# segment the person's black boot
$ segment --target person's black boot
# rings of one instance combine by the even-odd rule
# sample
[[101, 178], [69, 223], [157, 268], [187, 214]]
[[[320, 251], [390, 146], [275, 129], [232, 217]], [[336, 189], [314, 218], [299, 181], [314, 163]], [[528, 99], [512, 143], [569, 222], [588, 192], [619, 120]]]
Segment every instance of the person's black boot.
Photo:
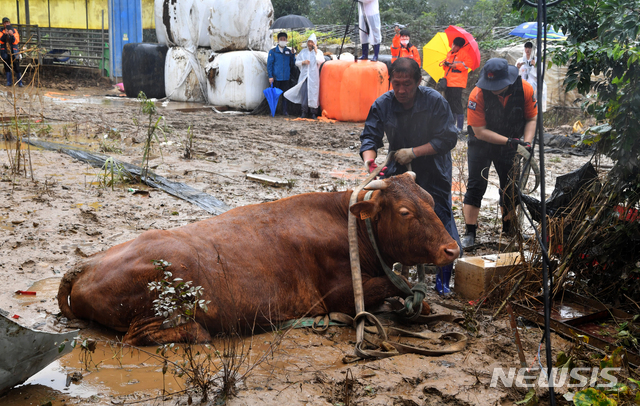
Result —
[[317, 110], [319, 109], [315, 108], [312, 108], [310, 109], [311, 113], [311, 119], [317, 119]]
[[369, 43], [363, 43], [362, 46], [362, 56], [359, 58], [357, 59], [362, 60], [368, 60]]
[[371, 60], [375, 62], [376, 61], [378, 61], [379, 52], [380, 48], [380, 44], [377, 44], [373, 46], [374, 54], [373, 58]]
[[300, 118], [306, 118], [308, 115], [308, 108], [306, 109], [302, 108]]
[[463, 249], [468, 248], [474, 245], [476, 245], [475, 244], [477, 225], [474, 225], [466, 224], [466, 231], [462, 238], [461, 239], [461, 245]]

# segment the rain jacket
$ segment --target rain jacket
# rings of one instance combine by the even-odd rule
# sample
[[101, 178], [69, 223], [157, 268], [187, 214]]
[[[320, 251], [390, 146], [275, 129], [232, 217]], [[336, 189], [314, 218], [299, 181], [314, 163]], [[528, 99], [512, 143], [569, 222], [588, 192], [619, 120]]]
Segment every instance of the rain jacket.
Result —
[[397, 34], [393, 37], [392, 41], [392, 45], [390, 50], [391, 52], [392, 58], [392, 62], [394, 62], [396, 58], [397, 59], [400, 49], [401, 46], [400, 41], [400, 36], [401, 35]]
[[[389, 150], [396, 151], [402, 148], [417, 147], [429, 142], [438, 154], [418, 157], [411, 162], [412, 171], [416, 173], [416, 182], [433, 196], [435, 203], [434, 210], [451, 236], [459, 243], [459, 238], [453, 215], [451, 198], [452, 166], [451, 151], [457, 143], [457, 133], [456, 122], [445, 99], [435, 90], [421, 85], [416, 92], [416, 99], [411, 110], [405, 111], [401, 104], [395, 99], [394, 91], [389, 91], [378, 98], [372, 105], [365, 123], [365, 127], [360, 137], [361, 143], [360, 154], [367, 150], [377, 150], [383, 146], [383, 138], [385, 133], [389, 142]], [[384, 172], [386, 177], [402, 174], [407, 171], [406, 167], [392, 160]]]
[[369, 44], [376, 45], [381, 43], [382, 36], [381, 35], [381, 24], [378, 0], [360, 0], [358, 3], [359, 16], [360, 40], [362, 44]]
[[398, 57], [392, 57], [392, 63], [399, 58], [405, 57], [414, 59], [418, 64], [418, 66], [421, 66], [421, 59], [418, 50], [413, 44], [409, 43], [408, 42], [407, 47], [403, 47], [401, 46], [399, 50]]
[[[524, 63], [519, 69], [519, 75], [525, 80], [531, 84], [533, 88], [535, 93], [537, 94], [537, 69], [535, 65], [536, 58], [533, 52], [531, 53], [531, 57], [527, 58], [526, 52], [523, 51], [523, 56], [517, 60], [516, 64], [519, 63]], [[547, 97], [547, 85], [543, 80], [543, 86], [542, 97], [537, 97], [538, 101], [543, 112], [547, 110], [547, 105], [546, 101]]]
[[[300, 92], [303, 86], [307, 86], [308, 104], [309, 108], [317, 108], [319, 105], [319, 67], [324, 61], [323, 53], [318, 50], [314, 52], [306, 47], [297, 54], [295, 64], [300, 70], [300, 74], [298, 84], [284, 93], [284, 97], [293, 102], [302, 105], [304, 92]], [[316, 34], [311, 34], [307, 41], [313, 41], [317, 46]], [[310, 61], [309, 65], [302, 65], [302, 61]]]
[[5, 39], [6, 39], [5, 35], [9, 36], [13, 36], [14, 39], [12, 43], [8, 44], [10, 45], [14, 55], [19, 53], [18, 46], [20, 41], [20, 37], [18, 31], [14, 28], [8, 30], [4, 27], [0, 33], [0, 45], [2, 53], [2, 58], [6, 60], [8, 56], [7, 49], [7, 45]]
[[268, 54], [267, 65], [268, 77], [278, 81], [286, 81], [290, 79], [292, 69], [294, 65], [294, 55], [291, 49], [285, 47], [282, 51], [279, 46], [277, 46], [270, 50]]
[[[444, 76], [447, 80], [447, 87], [453, 87], [466, 88], [467, 84], [468, 74], [468, 69], [464, 69], [461, 64], [457, 64], [455, 68], [442, 65], [445, 72]], [[466, 54], [457, 52], [453, 54], [450, 50], [447, 56], [446, 61], [450, 63], [454, 61], [458, 62], [463, 61], [467, 67], [473, 65], [466, 55]]]

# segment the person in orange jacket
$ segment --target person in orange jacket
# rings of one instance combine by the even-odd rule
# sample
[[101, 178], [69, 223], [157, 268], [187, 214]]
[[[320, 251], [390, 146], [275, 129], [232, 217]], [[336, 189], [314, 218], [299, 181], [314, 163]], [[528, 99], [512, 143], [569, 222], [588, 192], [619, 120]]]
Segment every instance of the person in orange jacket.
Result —
[[19, 87], [23, 87], [20, 73], [19, 64], [20, 63], [18, 46], [20, 39], [18, 31], [11, 26], [10, 18], [4, 17], [2, 21], [3, 25], [3, 29], [0, 32], [0, 55], [4, 64], [7, 81], [6, 86], [12, 86], [12, 71]]
[[392, 61], [396, 61], [394, 60], [397, 59], [399, 53], [400, 47], [400, 32], [402, 28], [405, 28], [399, 24], [395, 24], [394, 28], [395, 34], [392, 40], [392, 45], [390, 51], [391, 51]]
[[421, 67], [421, 59], [418, 50], [414, 45], [410, 43], [410, 34], [409, 30], [404, 29], [399, 32], [400, 42], [400, 47], [397, 58], [392, 57], [392, 63], [398, 58], [406, 57], [414, 59]]
[[452, 112], [457, 122], [457, 127], [460, 133], [463, 133], [464, 117], [464, 108], [462, 102], [462, 91], [466, 88], [467, 84], [468, 74], [471, 63], [467, 54], [458, 52], [466, 45], [465, 39], [461, 37], [456, 37], [453, 41], [452, 47], [446, 58], [442, 63], [445, 74], [444, 76], [447, 81], [447, 86], [444, 93], [444, 97], [448, 102]]

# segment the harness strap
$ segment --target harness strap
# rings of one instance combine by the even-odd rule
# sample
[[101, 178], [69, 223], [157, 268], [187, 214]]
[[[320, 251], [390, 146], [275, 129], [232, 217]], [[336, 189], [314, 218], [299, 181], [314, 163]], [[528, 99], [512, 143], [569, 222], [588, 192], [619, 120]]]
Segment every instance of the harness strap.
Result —
[[[409, 295], [413, 294], [410, 287], [407, 282], [393, 271], [385, 262], [381, 256], [373, 233], [372, 224], [370, 218], [366, 218], [365, 221], [367, 232], [371, 243], [385, 273], [394, 285], [404, 293]], [[365, 194], [364, 201], [369, 201], [373, 193], [372, 189]]]

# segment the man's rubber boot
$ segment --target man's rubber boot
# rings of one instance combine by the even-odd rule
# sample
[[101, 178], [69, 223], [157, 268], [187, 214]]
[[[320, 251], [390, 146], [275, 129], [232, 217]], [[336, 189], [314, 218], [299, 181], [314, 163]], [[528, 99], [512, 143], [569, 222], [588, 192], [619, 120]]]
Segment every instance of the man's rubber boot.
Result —
[[308, 109], [306, 109], [302, 108], [300, 118], [306, 118], [308, 115]]
[[465, 227], [466, 228], [465, 233], [461, 240], [461, 247], [464, 251], [464, 249], [472, 246], [475, 245], [475, 241], [477, 228], [477, 223], [476, 225], [470, 224], [466, 224]]
[[319, 109], [315, 108], [312, 108], [310, 109], [311, 113], [311, 119], [317, 119], [317, 110]]
[[7, 80], [6, 85], [7, 87], [11, 87], [12, 85], [12, 73], [11, 71], [7, 71], [6, 74], [6, 78]]
[[287, 111], [287, 102], [286, 98], [283, 97], [282, 106], [282, 113], [284, 116], [288, 116], [289, 115]]
[[461, 245], [462, 249], [465, 249], [474, 246], [475, 244], [476, 233], [474, 232], [466, 232], [462, 238], [461, 241]]
[[23, 82], [22, 84], [22, 80], [21, 77], [18, 81], [18, 87], [24, 87]]
[[376, 60], [377, 62], [380, 48], [380, 44], [377, 44], [373, 46], [374, 54], [373, 58], [371, 60], [375, 62]]
[[450, 289], [450, 281], [453, 268], [453, 264], [451, 264], [446, 266], [438, 268], [438, 273], [436, 274], [435, 289], [440, 295], [445, 296], [449, 295], [452, 293]]
[[362, 46], [362, 56], [359, 58], [357, 59], [362, 60], [368, 60], [369, 43], [363, 43]]

